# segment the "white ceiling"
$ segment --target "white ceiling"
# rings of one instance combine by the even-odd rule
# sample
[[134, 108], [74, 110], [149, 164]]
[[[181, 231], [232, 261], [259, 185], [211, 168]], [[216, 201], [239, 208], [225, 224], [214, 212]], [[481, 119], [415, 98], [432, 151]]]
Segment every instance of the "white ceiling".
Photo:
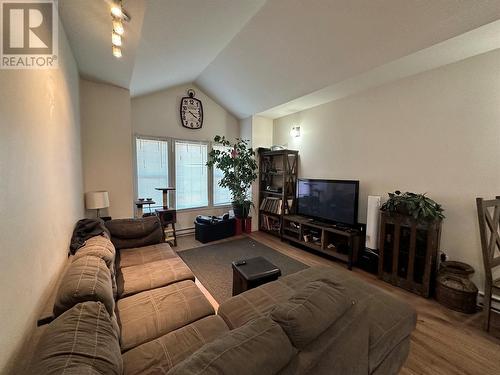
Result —
[[146, 0], [124, 0], [127, 10], [132, 16], [132, 22], [125, 24], [125, 32], [123, 50], [123, 57], [119, 59], [114, 58], [112, 54], [111, 41], [112, 26], [110, 12], [110, 0], [59, 0], [59, 13], [81, 74], [84, 77], [100, 81], [108, 82], [121, 87], [128, 88], [134, 67], [137, 47], [140, 39]]
[[493, 22], [429, 47], [377, 67], [359, 75], [331, 85], [261, 112], [257, 115], [272, 119], [281, 117], [361, 92], [374, 87], [380, 86], [386, 83], [433, 69], [500, 48], [500, 20]]
[[142, 31], [141, 40], [137, 52], [135, 67], [130, 87], [132, 95], [138, 95], [192, 81], [207, 67], [263, 4], [265, 0], [149, 0], [147, 4], [147, 10]]
[[[306, 96], [307, 100], [300, 102], [300, 107], [316, 105], [325, 98], [324, 90], [357, 80], [358, 91], [364, 82], [373, 85], [374, 79], [360, 79], [372, 72], [409, 57], [452, 38], [500, 19], [500, 0], [467, 1], [463, 0], [269, 0], [125, 0], [124, 5], [132, 16], [132, 22], [126, 26], [124, 58], [120, 60], [112, 58], [110, 47], [111, 20], [106, 0], [60, 0], [61, 16], [82, 75], [128, 88], [134, 96], [188, 82], [194, 82], [217, 101], [241, 119], [259, 112], [274, 117], [292, 112], [297, 99]], [[432, 59], [436, 49], [426, 51], [434, 63], [420, 66], [435, 66], [436, 60], [448, 64], [451, 59]], [[283, 103], [293, 103], [285, 108]]]

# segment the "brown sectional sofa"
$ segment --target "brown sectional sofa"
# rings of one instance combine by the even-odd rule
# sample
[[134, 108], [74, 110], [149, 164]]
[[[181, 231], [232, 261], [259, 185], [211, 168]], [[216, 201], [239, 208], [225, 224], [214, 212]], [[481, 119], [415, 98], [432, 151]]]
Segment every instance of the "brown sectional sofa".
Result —
[[72, 256], [57, 293], [54, 309], [55, 320], [45, 328], [30, 367], [31, 374], [239, 374], [396, 374], [408, 356], [410, 336], [416, 321], [415, 311], [404, 303], [353, 276], [351, 272], [325, 267], [310, 268], [238, 295], [221, 304], [217, 313], [194, 282], [194, 275], [170, 247], [161, 241], [161, 226], [156, 218], [113, 220], [107, 223], [112, 238], [101, 236], [92, 238]]

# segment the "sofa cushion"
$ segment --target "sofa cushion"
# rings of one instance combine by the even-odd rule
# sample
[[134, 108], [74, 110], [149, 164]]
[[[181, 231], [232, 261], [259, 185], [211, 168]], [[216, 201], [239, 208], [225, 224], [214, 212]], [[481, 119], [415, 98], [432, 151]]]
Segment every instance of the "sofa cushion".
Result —
[[75, 260], [82, 257], [87, 256], [95, 256], [100, 258], [104, 260], [106, 264], [110, 269], [114, 267], [115, 257], [115, 248], [111, 241], [107, 238], [103, 236], [95, 236], [88, 239], [82, 247], [78, 249], [74, 256]]
[[370, 300], [367, 312], [371, 322], [369, 334], [369, 365], [370, 373], [376, 369], [392, 351], [410, 336], [416, 325], [417, 317], [415, 309], [402, 300], [394, 298], [393, 296], [385, 292], [381, 291], [379, 295], [373, 296]]
[[163, 232], [159, 218], [155, 216], [149, 216], [149, 217], [133, 219], [117, 219], [104, 222], [111, 235], [111, 240], [116, 249], [121, 249], [134, 248], [161, 243], [163, 240]]
[[286, 333], [293, 345], [299, 349], [303, 348], [317, 337], [345, 313], [353, 304], [352, 300], [346, 295], [345, 289], [335, 284], [325, 281], [314, 281], [307, 284], [290, 298], [287, 302], [278, 304], [271, 313], [271, 318], [279, 324]]
[[327, 280], [343, 286], [348, 294], [355, 297], [359, 304], [369, 306], [370, 312], [369, 336], [370, 370], [375, 369], [391, 351], [393, 347], [410, 335], [416, 324], [416, 313], [414, 309], [402, 300], [397, 298], [367, 282], [362, 280], [351, 272], [340, 268], [334, 268], [326, 267], [313, 267], [282, 277], [278, 280], [250, 290], [236, 296], [221, 304], [217, 312], [231, 329], [241, 326], [251, 320], [269, 314], [276, 304], [285, 302], [290, 298], [306, 284], [313, 281], [322, 280]]
[[186, 326], [173, 331], [152, 341], [148, 342], [126, 352], [123, 356], [125, 375], [136, 375], [149, 373], [155, 368], [160, 373], [165, 373], [204, 345], [221, 336], [230, 330], [220, 316], [212, 315], [194, 322]]
[[416, 326], [416, 313], [415, 309], [402, 300], [361, 279], [347, 270], [328, 267], [315, 267], [286, 276], [280, 279], [288, 288], [297, 289], [307, 281], [312, 280], [327, 279], [344, 286], [346, 290], [350, 295], [355, 297], [359, 304], [368, 306], [367, 315], [370, 319], [369, 332], [369, 363], [370, 373], [380, 365], [393, 349], [407, 338]]
[[115, 304], [113, 296], [110, 270], [102, 259], [94, 256], [85, 256], [75, 260], [68, 266], [59, 286], [54, 305], [53, 312], [56, 317], [79, 303], [89, 301], [98, 301], [104, 304], [110, 315], [113, 314]]
[[117, 301], [117, 313], [122, 335], [121, 340], [122, 351], [128, 350], [144, 343], [155, 339], [165, 334], [206, 316], [214, 314], [214, 309], [202, 293], [192, 281], [182, 281], [168, 286], [139, 293]]
[[267, 317], [254, 320], [243, 326], [228, 333], [206, 345], [168, 372], [169, 375], [193, 374], [234, 375], [276, 374], [290, 361], [295, 352], [286, 335], [278, 324]]
[[258, 287], [244, 292], [225, 301], [220, 305], [217, 313], [223, 318], [228, 326], [232, 329], [240, 327], [253, 319], [267, 315], [274, 309], [277, 304], [287, 301], [296, 291], [282, 282], [282, 277], [279, 280], [267, 283]]
[[124, 249], [119, 252], [118, 261], [118, 267], [120, 268], [140, 265], [156, 261], [173, 258], [177, 257], [177, 254], [173, 251], [168, 243], [162, 243], [153, 245], [136, 248]]
[[85, 302], [77, 305], [60, 316], [47, 326], [35, 351], [30, 373], [35, 374], [122, 374], [123, 366], [117, 334], [113, 328], [110, 317], [104, 305], [99, 302]]
[[185, 263], [178, 257], [148, 263], [141, 265], [126, 267], [120, 269], [117, 280], [118, 294], [121, 298], [135, 294], [144, 291], [168, 285], [183, 280], [195, 280], [194, 275]]
[[114, 246], [111, 241], [107, 236], [102, 235], [100, 236], [95, 236], [90, 238], [85, 242], [84, 246], [79, 249], [73, 257], [73, 261], [82, 257], [87, 256], [95, 256], [103, 259], [110, 270], [111, 274], [112, 287], [113, 291], [113, 295], [116, 299], [117, 294], [116, 273], [115, 261], [116, 257], [116, 251]]

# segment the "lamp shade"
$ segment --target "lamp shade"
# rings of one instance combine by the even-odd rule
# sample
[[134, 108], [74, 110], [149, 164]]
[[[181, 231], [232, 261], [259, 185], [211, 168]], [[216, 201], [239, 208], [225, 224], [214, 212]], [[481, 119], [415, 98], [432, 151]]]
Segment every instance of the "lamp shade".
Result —
[[92, 192], [87, 192], [85, 195], [85, 205], [87, 209], [98, 209], [105, 208], [109, 207], [109, 196], [107, 191], [90, 191]]

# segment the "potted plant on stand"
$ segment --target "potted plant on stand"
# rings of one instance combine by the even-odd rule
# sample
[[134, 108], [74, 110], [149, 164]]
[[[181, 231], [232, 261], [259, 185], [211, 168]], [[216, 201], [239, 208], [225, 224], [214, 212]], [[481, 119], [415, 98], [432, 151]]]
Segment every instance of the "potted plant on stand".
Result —
[[433, 285], [436, 269], [442, 221], [444, 218], [442, 206], [423, 194], [396, 191], [389, 194], [389, 199], [381, 206], [379, 245], [379, 278], [390, 283], [426, 297], [432, 294]]
[[209, 155], [207, 166], [214, 167], [214, 166], [222, 171], [224, 176], [219, 182], [219, 186], [230, 189], [232, 200], [232, 204], [235, 216], [239, 219], [247, 219], [252, 205], [252, 202], [249, 195], [250, 187], [257, 177], [257, 163], [255, 159], [255, 153], [248, 145], [248, 141], [242, 139], [236, 138], [236, 142], [232, 143], [223, 136], [218, 135], [214, 137], [214, 141], [228, 150], [223, 150], [216, 148], [212, 149]]

